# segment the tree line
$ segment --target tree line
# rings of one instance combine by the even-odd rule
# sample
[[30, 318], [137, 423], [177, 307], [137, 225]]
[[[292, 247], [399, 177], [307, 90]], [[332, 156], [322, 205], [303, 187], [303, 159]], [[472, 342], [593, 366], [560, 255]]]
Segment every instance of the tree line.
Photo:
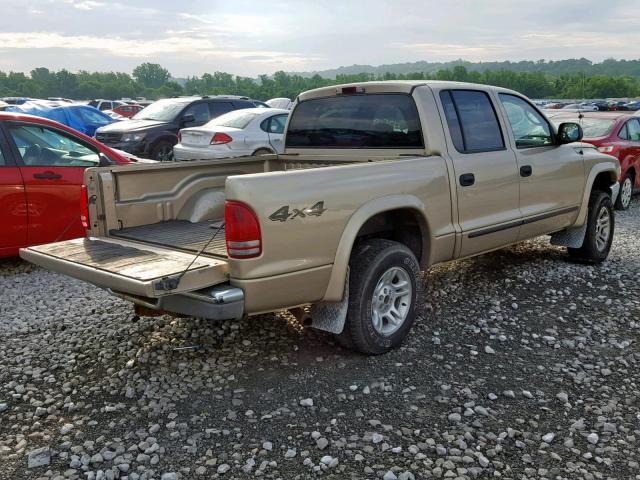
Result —
[[157, 64], [145, 63], [135, 68], [132, 75], [116, 72], [107, 73], [82, 71], [73, 73], [66, 70], [52, 71], [43, 67], [32, 70], [29, 75], [18, 72], [0, 72], [0, 97], [11, 96], [20, 96], [36, 98], [61, 97], [82, 100], [97, 98], [113, 99], [142, 97], [154, 99], [183, 95], [210, 95], [225, 94], [242, 95], [261, 100], [278, 97], [294, 98], [302, 91], [338, 84], [376, 80], [450, 80], [495, 85], [516, 90], [532, 98], [611, 98], [640, 96], [640, 77], [603, 74], [565, 73], [558, 76], [539, 71], [518, 71], [506, 69], [488, 70], [471, 70], [461, 65], [432, 72], [339, 74], [334, 78], [326, 78], [317, 74], [310, 76], [279, 71], [272, 75], [261, 75], [257, 78], [242, 77], [223, 72], [207, 73], [201, 76], [190, 77], [178, 83], [167, 70]]

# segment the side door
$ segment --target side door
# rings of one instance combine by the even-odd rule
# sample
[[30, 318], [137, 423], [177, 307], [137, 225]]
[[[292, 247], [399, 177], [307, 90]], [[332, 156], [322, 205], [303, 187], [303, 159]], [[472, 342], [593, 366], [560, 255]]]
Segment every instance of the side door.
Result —
[[80, 188], [85, 168], [100, 165], [100, 157], [98, 151], [92, 146], [66, 132], [47, 126], [31, 123], [10, 122], [7, 126], [8, 135], [24, 181], [29, 221], [27, 240], [32, 245], [85, 236], [85, 231], [80, 222]]
[[0, 128], [0, 242], [0, 256], [9, 256], [17, 255], [17, 248], [27, 245], [28, 216], [25, 190], [21, 174], [19, 169], [14, 162], [1, 127]]
[[519, 204], [523, 219], [519, 239], [523, 240], [562, 229], [575, 221], [582, 201], [585, 181], [584, 163], [580, 148], [570, 144], [556, 145], [551, 123], [525, 98], [513, 94], [499, 93], [498, 98], [510, 126], [509, 131], [510, 142], [516, 153], [520, 183], [520, 195]]
[[483, 90], [453, 89], [440, 91], [440, 99], [448, 126], [447, 137], [448, 151], [453, 163], [457, 197], [458, 219], [462, 237], [458, 256], [462, 257], [501, 247], [517, 241], [521, 217], [518, 204], [519, 194], [519, 180], [515, 153], [506, 146], [503, 132], [504, 128], [489, 94]]
[[279, 154], [283, 153], [284, 149], [283, 136], [284, 138], [284, 131], [288, 116], [287, 114], [281, 114], [270, 117], [268, 124], [268, 130], [269, 142], [273, 148], [275, 152]]

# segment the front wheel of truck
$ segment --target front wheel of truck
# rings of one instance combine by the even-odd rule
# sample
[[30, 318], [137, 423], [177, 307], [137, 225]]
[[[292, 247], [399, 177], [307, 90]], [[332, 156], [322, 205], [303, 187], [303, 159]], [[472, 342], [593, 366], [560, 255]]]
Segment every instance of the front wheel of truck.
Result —
[[583, 244], [580, 248], [569, 248], [568, 253], [573, 260], [586, 263], [599, 263], [605, 260], [609, 253], [613, 239], [615, 222], [613, 206], [610, 195], [601, 191], [593, 191], [590, 197], [586, 232]]
[[364, 354], [375, 355], [385, 353], [399, 346], [410, 330], [416, 316], [416, 305], [420, 290], [420, 266], [413, 252], [403, 244], [385, 239], [374, 239], [364, 241], [355, 248], [350, 260], [349, 295], [349, 306], [344, 330], [340, 335], [340, 343]]

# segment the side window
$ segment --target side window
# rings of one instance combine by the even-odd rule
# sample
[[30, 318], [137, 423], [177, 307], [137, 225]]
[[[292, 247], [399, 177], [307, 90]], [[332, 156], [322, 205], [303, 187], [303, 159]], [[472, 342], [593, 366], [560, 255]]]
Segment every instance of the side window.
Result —
[[2, 149], [2, 145], [0, 142], [0, 167], [8, 165], [7, 164], [7, 163], [4, 156]]
[[629, 136], [628, 127], [626, 123], [625, 123], [618, 134], [618, 137], [621, 139], [625, 140], [629, 140]]
[[210, 113], [208, 107], [206, 103], [197, 103], [192, 105], [185, 111], [184, 115], [193, 115], [195, 119], [193, 123], [197, 123], [202, 124], [206, 123], [211, 119]]
[[96, 107], [97, 109], [99, 102], [97, 101], [93, 100], [88, 103], [89, 106]]
[[500, 150], [505, 148], [502, 134], [495, 111], [489, 97], [486, 92], [471, 90], [452, 90], [444, 93], [449, 93], [449, 97], [445, 97], [444, 107], [451, 134], [454, 141], [454, 145], [459, 152], [466, 153]]
[[82, 167], [97, 166], [101, 163], [98, 152], [70, 137], [51, 129], [37, 126], [18, 125], [9, 127], [9, 131], [25, 166], [75, 166]]
[[635, 142], [640, 142], [640, 122], [636, 119], [628, 121], [627, 125], [628, 139]]
[[506, 94], [499, 94], [500, 99], [505, 109], [515, 140], [517, 148], [523, 148], [545, 146], [553, 144], [553, 138], [549, 124], [545, 118], [532, 106], [528, 102], [517, 96]]
[[236, 110], [235, 109], [231, 102], [211, 102], [209, 105], [211, 112], [211, 118], [214, 118], [231, 111]]
[[269, 125], [269, 133], [276, 134], [283, 134], [285, 127], [288, 115], [275, 115], [277, 116], [271, 117], [271, 121]]
[[235, 109], [255, 108], [255, 105], [247, 101], [234, 101], [233, 104]]
[[461, 152], [465, 151], [460, 125], [453, 100], [449, 91], [442, 91], [440, 94], [441, 99], [444, 109], [445, 115], [452, 140], [457, 151]]
[[99, 108], [101, 111], [110, 110], [111, 108], [111, 102], [102, 102], [99, 107]]

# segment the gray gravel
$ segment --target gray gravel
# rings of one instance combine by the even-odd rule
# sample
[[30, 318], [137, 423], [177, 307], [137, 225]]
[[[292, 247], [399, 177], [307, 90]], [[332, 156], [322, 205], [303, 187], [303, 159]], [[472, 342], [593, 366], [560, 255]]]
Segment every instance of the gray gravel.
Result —
[[190, 319], [135, 318], [129, 305], [91, 286], [15, 261], [0, 262], [0, 479], [155, 479], [264, 478], [403, 479], [441, 478], [572, 479], [640, 479], [640, 275], [640, 201], [634, 200], [630, 211], [617, 214], [618, 231], [609, 261], [599, 267], [570, 264], [562, 250], [541, 239], [476, 258], [434, 268], [425, 276], [426, 292], [419, 320], [402, 349], [371, 359], [341, 349], [322, 333], [303, 329], [287, 314], [267, 315], [237, 322], [212, 323]]

